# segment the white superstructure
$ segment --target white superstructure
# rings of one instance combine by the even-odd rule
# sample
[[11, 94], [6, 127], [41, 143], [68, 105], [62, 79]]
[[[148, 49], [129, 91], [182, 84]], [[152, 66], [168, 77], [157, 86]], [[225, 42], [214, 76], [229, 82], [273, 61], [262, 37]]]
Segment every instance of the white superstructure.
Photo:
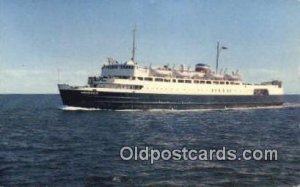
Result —
[[276, 80], [259, 84], [253, 84], [243, 83], [239, 74], [235, 73], [231, 75], [227, 74], [216, 74], [210, 70], [209, 66], [202, 64], [197, 64], [194, 72], [192, 70], [186, 69], [181, 65], [179, 69], [171, 68], [165, 66], [161, 68], [141, 67], [131, 60], [124, 63], [120, 63], [110, 59], [102, 68], [101, 76], [97, 77], [89, 77], [89, 86], [85, 89], [95, 89], [98, 91], [121, 92], [149, 93], [156, 94], [169, 94], [192, 95], [257, 95], [261, 94], [268, 95], [282, 95], [283, 93], [282, 83]]

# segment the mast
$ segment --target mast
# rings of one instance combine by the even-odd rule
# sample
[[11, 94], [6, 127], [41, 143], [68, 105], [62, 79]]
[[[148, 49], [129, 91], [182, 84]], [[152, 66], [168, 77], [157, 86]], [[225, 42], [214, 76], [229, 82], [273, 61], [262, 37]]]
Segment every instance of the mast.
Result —
[[216, 73], [218, 73], [218, 68], [219, 54], [220, 50], [219, 46], [219, 42], [217, 42], [217, 49], [216, 62]]
[[133, 36], [132, 51], [132, 56], [131, 60], [134, 62], [135, 62], [135, 54], [136, 46], [135, 41], [136, 27], [133, 29]]
[[218, 67], [220, 52], [223, 50], [229, 49], [228, 48], [224, 46], [220, 47], [220, 42], [217, 42], [217, 48], [216, 63], [216, 73], [218, 73]]

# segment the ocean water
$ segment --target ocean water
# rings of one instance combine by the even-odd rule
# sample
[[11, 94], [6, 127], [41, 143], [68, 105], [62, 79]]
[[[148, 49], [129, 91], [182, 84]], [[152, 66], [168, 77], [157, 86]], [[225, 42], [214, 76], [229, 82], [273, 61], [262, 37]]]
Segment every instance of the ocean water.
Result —
[[[273, 107], [248, 109], [176, 111], [168, 110], [138, 111], [116, 111], [94, 110], [62, 106], [59, 95], [0, 95], [0, 186], [296, 186], [300, 185], [300, 96], [287, 96], [285, 105], [281, 107]], [[217, 149], [223, 146], [233, 149], [277, 149], [279, 159], [271, 161], [240, 160], [232, 161], [210, 161], [190, 160], [168, 161], [160, 160], [151, 164], [147, 161], [125, 161], [120, 158], [120, 149], [124, 146], [138, 146], [142, 148], [148, 146], [158, 149], [178, 149], [184, 147], [192, 149]]]

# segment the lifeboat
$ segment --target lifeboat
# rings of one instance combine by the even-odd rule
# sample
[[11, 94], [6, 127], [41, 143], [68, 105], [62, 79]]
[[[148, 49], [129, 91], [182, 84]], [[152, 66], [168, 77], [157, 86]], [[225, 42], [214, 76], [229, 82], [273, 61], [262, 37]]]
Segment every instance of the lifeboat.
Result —
[[195, 69], [196, 72], [200, 72], [207, 73], [211, 72], [211, 71], [209, 66], [205, 64], [199, 63], [200, 64], [196, 64]]

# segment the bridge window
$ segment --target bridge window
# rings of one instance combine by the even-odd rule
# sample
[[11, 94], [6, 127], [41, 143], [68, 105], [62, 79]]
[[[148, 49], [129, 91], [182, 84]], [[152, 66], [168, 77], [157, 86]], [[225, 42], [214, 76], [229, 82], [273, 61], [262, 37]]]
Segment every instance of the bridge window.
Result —
[[158, 82], [163, 82], [163, 79], [161, 78], [155, 78], [155, 81]]

